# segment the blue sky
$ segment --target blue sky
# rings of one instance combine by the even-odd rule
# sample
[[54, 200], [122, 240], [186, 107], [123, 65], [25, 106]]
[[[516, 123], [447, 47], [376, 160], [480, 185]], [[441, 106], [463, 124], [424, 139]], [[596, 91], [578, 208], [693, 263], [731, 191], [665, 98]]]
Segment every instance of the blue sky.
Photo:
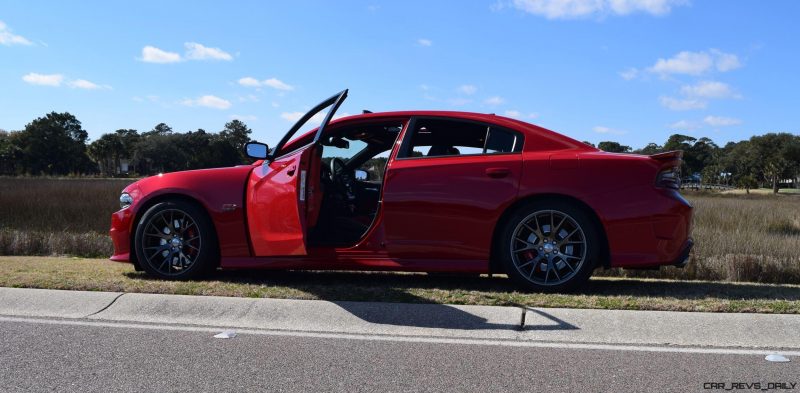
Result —
[[77, 116], [93, 139], [122, 127], [147, 131], [161, 121], [182, 132], [199, 128], [218, 132], [230, 118], [242, 118], [254, 131], [253, 138], [273, 144], [301, 113], [339, 90], [350, 87], [350, 96], [339, 113], [416, 109], [458, 110], [495, 113], [519, 118], [588, 142], [615, 140], [637, 148], [651, 141], [662, 143], [674, 132], [710, 137], [721, 144], [772, 131], [799, 133], [800, 38], [800, 1], [659, 0], [492, 0], [484, 1], [366, 1], [216, 2], [194, 1], [78, 2], [0, 1], [0, 129], [16, 130], [49, 111], [69, 111]]

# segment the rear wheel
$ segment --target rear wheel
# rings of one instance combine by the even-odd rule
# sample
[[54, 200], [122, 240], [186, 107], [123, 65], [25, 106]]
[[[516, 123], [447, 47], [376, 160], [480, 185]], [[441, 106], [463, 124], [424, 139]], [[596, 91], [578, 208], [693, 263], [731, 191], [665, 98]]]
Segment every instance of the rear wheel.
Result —
[[148, 209], [138, 223], [135, 238], [136, 254], [141, 267], [148, 273], [159, 278], [172, 279], [190, 279], [202, 276], [215, 267], [218, 259], [218, 248], [212, 224], [204, 211], [195, 205], [182, 201], [167, 201], [156, 204]]
[[556, 201], [543, 201], [531, 203], [515, 211], [506, 222], [499, 237], [498, 255], [502, 260], [505, 272], [517, 283], [527, 289], [545, 292], [556, 292], [573, 290], [584, 284], [589, 278], [594, 270], [599, 253], [599, 235], [593, 221], [583, 210], [568, 203]]

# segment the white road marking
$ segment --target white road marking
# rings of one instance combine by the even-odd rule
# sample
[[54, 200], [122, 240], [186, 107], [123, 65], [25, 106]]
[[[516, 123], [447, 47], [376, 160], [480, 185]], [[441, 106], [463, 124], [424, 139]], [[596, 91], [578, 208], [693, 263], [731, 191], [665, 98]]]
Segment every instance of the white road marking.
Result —
[[[535, 341], [525, 340], [512, 340], [455, 338], [426, 336], [409, 336], [337, 333], [248, 329], [236, 329], [237, 335], [254, 335], [341, 339], [411, 343], [455, 344], [460, 345], [479, 345], [538, 348], [593, 350], [672, 353], [707, 354], [738, 355], [762, 355], [779, 354], [783, 356], [800, 356], [800, 350], [783, 350], [764, 348], [756, 348], [746, 349], [715, 347], [688, 347], [611, 344], [581, 343]], [[218, 332], [224, 328], [212, 327], [116, 322], [10, 317], [0, 316], [0, 322], [10, 322], [57, 325], [139, 329], [160, 330], [190, 332]]]

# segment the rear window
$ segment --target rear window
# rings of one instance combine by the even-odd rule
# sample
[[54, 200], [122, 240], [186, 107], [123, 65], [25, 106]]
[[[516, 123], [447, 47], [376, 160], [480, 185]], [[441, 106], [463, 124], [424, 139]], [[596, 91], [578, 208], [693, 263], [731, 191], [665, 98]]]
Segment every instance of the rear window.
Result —
[[443, 119], [417, 119], [414, 123], [409, 146], [401, 153], [400, 157], [428, 157], [512, 153], [521, 151], [522, 145], [521, 136], [516, 132], [498, 127], [480, 123]]

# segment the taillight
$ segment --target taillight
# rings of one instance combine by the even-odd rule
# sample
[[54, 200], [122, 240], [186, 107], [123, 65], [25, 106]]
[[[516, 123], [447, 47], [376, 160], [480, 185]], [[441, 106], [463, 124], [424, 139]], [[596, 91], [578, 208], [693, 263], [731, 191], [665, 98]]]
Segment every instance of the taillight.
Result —
[[681, 181], [681, 173], [680, 166], [676, 166], [669, 168], [665, 169], [658, 173], [656, 180], [656, 186], [659, 187], [674, 189], [680, 189]]

